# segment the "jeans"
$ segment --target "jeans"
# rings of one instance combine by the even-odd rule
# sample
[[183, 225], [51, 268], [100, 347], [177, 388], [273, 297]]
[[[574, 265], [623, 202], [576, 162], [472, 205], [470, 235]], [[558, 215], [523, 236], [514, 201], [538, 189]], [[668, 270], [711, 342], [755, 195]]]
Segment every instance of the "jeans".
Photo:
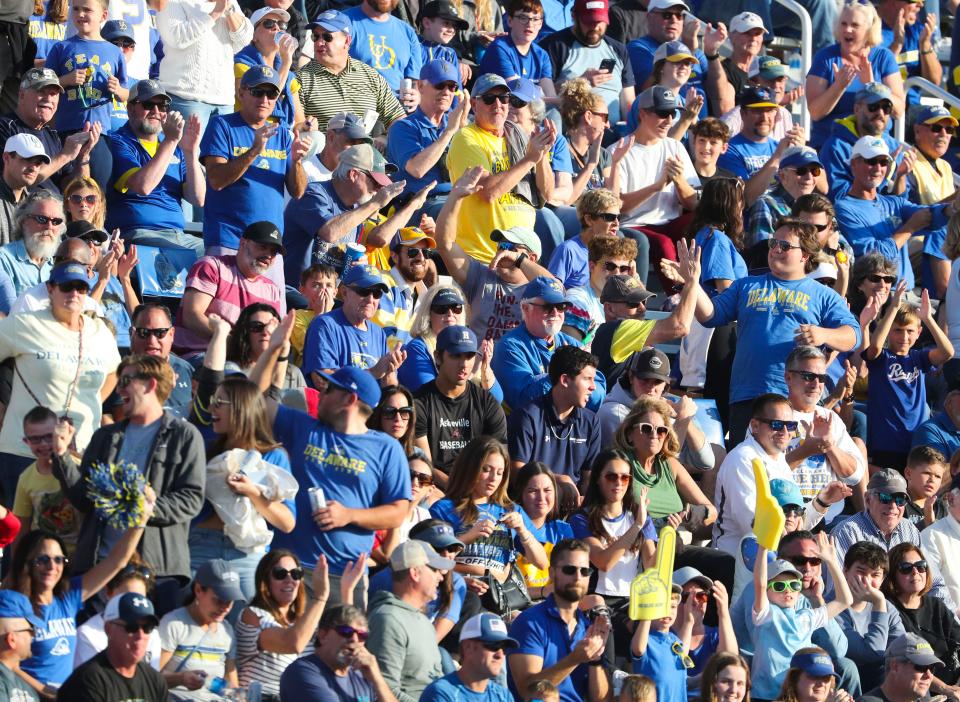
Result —
[[125, 242], [130, 244], [151, 246], [161, 248], [179, 248], [192, 250], [201, 258], [204, 254], [204, 246], [202, 238], [188, 234], [178, 229], [156, 229], [134, 228], [122, 232], [122, 237]]
[[[256, 592], [255, 581], [255, 570], [263, 554], [249, 554], [234, 547], [233, 543], [224, 532], [208, 528], [194, 527], [190, 530], [188, 541], [190, 552], [191, 571], [195, 572], [200, 565], [211, 560], [220, 559], [227, 561], [240, 578], [240, 588], [247, 603], [251, 600]], [[236, 601], [227, 619], [234, 624], [246, 603]]]

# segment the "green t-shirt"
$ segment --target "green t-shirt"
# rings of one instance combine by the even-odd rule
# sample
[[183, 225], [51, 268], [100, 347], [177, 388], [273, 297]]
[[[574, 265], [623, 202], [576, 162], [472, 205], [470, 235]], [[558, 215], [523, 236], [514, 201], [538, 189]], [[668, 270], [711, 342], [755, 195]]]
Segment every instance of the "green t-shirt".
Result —
[[10, 669], [4, 664], [0, 662], [0, 699], [10, 702], [39, 702], [39, 697], [35, 691], [31, 688]]

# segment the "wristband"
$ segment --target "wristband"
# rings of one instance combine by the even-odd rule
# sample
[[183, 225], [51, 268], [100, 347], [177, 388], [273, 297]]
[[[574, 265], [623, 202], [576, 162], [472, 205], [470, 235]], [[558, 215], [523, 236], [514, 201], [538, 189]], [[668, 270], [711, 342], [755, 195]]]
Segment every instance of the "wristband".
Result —
[[711, 54], [705, 54], [706, 57], [708, 61], [711, 61], [718, 60], [720, 57], [719, 53], [718, 53], [710, 55]]
[[529, 258], [525, 252], [521, 252], [515, 260], [514, 264], [517, 269], [521, 268], [523, 261]]
[[922, 50], [920, 51], [920, 55], [927, 55], [935, 53], [933, 49], [932, 48], [927, 50]]
[[288, 354], [281, 356], [277, 357], [277, 362], [285, 362], [289, 361], [290, 357], [290, 356], [289, 352]]
[[821, 507], [825, 509], [829, 509], [830, 505], [822, 501], [818, 494], [814, 499], [815, 503]]

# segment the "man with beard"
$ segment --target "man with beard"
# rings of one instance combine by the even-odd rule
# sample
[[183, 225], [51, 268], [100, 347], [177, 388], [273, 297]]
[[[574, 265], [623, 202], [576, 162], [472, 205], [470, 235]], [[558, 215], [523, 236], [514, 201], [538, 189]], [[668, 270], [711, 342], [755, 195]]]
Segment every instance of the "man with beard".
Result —
[[919, 635], [912, 633], [905, 633], [890, 643], [885, 652], [885, 674], [881, 685], [865, 693], [857, 702], [915, 702], [930, 699], [931, 685], [934, 679], [933, 669], [944, 664], [934, 653], [930, 644]]
[[625, 45], [606, 35], [610, 22], [608, 0], [576, 0], [572, 9], [573, 25], [552, 34], [541, 44], [551, 58], [553, 69], [552, 79], [558, 91], [566, 80], [581, 77], [588, 81], [596, 93], [604, 98], [609, 110], [608, 119], [610, 124], [616, 124], [629, 110], [636, 96], [634, 75]]
[[10, 243], [15, 209], [27, 194], [28, 189], [35, 185], [39, 178], [44, 164], [49, 164], [50, 158], [44, 151], [42, 143], [32, 134], [18, 134], [7, 139], [3, 152], [2, 176], [0, 176], [0, 244]]
[[387, 335], [388, 345], [392, 348], [398, 343], [407, 343], [410, 339], [410, 327], [413, 319], [419, 308], [419, 302], [428, 289], [424, 282], [428, 269], [428, 253], [436, 248], [435, 240], [418, 227], [405, 227], [394, 236], [390, 244], [391, 254], [387, 293], [382, 299], [374, 319], [375, 323], [382, 327]]
[[0, 248], [0, 269], [13, 283], [15, 296], [22, 294], [25, 290], [46, 280], [52, 267], [51, 259], [57, 248], [62, 233], [65, 217], [61, 198], [47, 190], [39, 190], [25, 198], [15, 212], [12, 236], [13, 241]]
[[[419, 80], [423, 61], [417, 34], [411, 25], [391, 14], [398, 5], [400, 0], [363, 0], [360, 4], [345, 10], [343, 14], [350, 23], [350, 34], [352, 38], [349, 48], [352, 57], [372, 67], [384, 78], [391, 89], [396, 93], [401, 92], [401, 84], [404, 79]], [[415, 107], [418, 98], [415, 90], [409, 90], [399, 96], [409, 109]]]
[[264, 221], [251, 224], [244, 231], [236, 255], [206, 256], [198, 260], [188, 272], [185, 292], [176, 316], [176, 348], [186, 359], [199, 361], [212, 334], [208, 324], [208, 315], [216, 314], [233, 325], [243, 308], [254, 303], [266, 303], [280, 310], [282, 290], [265, 275], [278, 254], [284, 253], [280, 232], [273, 223]]
[[124, 242], [162, 247], [177, 247], [193, 249], [199, 257], [203, 255], [203, 240], [184, 232], [184, 217], [180, 202], [185, 199], [196, 207], [203, 207], [206, 184], [198, 156], [200, 133], [200, 119], [195, 114], [185, 123], [179, 112], [169, 111], [170, 98], [155, 80], [141, 80], [132, 87], [127, 103], [128, 122], [110, 135], [109, 144], [113, 159], [111, 179], [107, 186], [107, 230], [120, 229]]
[[470, 699], [476, 702], [508, 702], [513, 699], [508, 690], [494, 681], [498, 678], [506, 660], [506, 650], [517, 647], [517, 642], [509, 637], [506, 625], [500, 617], [493, 613], [482, 612], [465, 621], [459, 636], [460, 656], [460, 668], [432, 683], [425, 689], [421, 697], [421, 702], [451, 702], [462, 699]]
[[542, 602], [523, 611], [511, 625], [510, 634], [519, 645], [510, 652], [509, 661], [513, 690], [525, 690], [533, 679], [546, 679], [556, 685], [563, 700], [579, 702], [606, 698], [609, 688], [607, 673], [599, 663], [604, 651], [610, 627], [609, 617], [602, 615], [592, 621], [579, 606], [582, 599], [586, 596], [592, 571], [589, 545], [577, 539], [564, 539], [556, 544], [551, 552], [549, 574], [554, 591]]

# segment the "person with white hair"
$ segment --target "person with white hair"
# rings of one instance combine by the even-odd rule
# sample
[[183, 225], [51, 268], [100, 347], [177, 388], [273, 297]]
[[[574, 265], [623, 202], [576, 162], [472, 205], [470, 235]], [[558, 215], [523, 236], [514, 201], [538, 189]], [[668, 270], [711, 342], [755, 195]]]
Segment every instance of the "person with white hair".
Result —
[[949, 513], [921, 532], [920, 541], [927, 559], [938, 569], [954, 602], [960, 602], [960, 563], [953, 557], [960, 552], [960, 475], [954, 477], [949, 490], [938, 499], [946, 499]]
[[40, 283], [48, 278], [52, 267], [51, 260], [64, 230], [65, 216], [61, 197], [46, 190], [39, 190], [24, 199], [15, 212], [11, 242], [0, 248], [0, 270], [12, 280], [16, 295], [20, 295], [23, 291]]

